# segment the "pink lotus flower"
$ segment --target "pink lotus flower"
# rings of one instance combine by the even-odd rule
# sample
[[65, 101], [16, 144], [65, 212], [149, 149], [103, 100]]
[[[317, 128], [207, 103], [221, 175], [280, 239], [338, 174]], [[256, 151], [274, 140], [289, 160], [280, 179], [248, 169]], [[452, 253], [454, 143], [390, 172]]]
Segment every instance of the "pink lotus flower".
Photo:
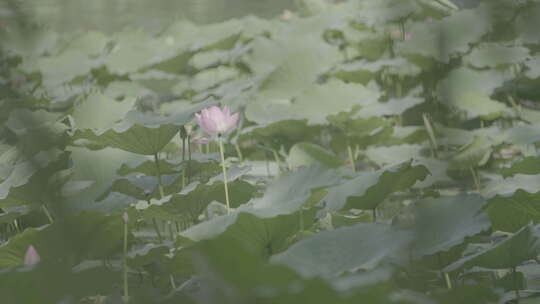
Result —
[[126, 223], [129, 221], [129, 216], [127, 212], [124, 212], [122, 216], [123, 221]]
[[235, 128], [239, 118], [239, 113], [235, 113], [231, 115], [230, 111], [228, 106], [224, 106], [223, 110], [216, 106], [212, 106], [212, 107], [202, 110], [200, 114], [199, 113], [195, 114], [198, 123], [201, 128], [208, 134], [213, 137], [216, 136], [220, 136], [230, 131]]
[[34, 265], [40, 262], [40, 257], [35, 248], [31, 245], [30, 245], [27, 250], [24, 259], [24, 264], [25, 266]]

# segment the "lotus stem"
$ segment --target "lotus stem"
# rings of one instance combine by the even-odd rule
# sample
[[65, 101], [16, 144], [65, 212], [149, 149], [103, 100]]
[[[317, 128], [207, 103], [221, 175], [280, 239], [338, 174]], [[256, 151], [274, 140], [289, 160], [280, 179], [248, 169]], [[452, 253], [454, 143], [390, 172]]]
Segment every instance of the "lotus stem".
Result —
[[157, 179], [160, 196], [161, 199], [165, 196], [162, 184], [161, 177], [159, 162], [158, 153], [156, 153], [154, 154], [154, 158], [157, 174]]
[[438, 145], [436, 139], [434, 130], [427, 114], [423, 112], [422, 118], [429, 137], [429, 141], [431, 149], [432, 157], [438, 158], [437, 149], [438, 149]]
[[187, 165], [187, 184], [191, 183], [190, 182], [191, 170], [191, 159], [192, 161], [191, 152], [191, 139], [189, 134], [187, 137], [188, 162]]
[[476, 171], [473, 167], [469, 167], [473, 180], [474, 183], [477, 190], [480, 191], [481, 187], [479, 178]]
[[445, 280], [447, 287], [449, 290], [452, 289], [452, 283], [448, 273], [447, 272], [443, 272]]
[[152, 220], [154, 228], [155, 232], [156, 231], [158, 238], [159, 242], [162, 243], [163, 241], [163, 239], [160, 232], [157, 222], [155, 218], [152, 219]]
[[267, 177], [270, 177], [271, 175], [269, 163], [269, 158], [268, 153], [266, 150], [264, 153], [265, 164], [267, 175]]
[[243, 155], [241, 151], [240, 146], [238, 143], [238, 142], [235, 143], [235, 147], [238, 157], [239, 161], [242, 162], [243, 162]]
[[350, 163], [351, 163], [352, 170], [356, 172], [355, 160], [354, 157], [352, 149], [349, 143], [347, 145], [347, 149]]
[[277, 165], [277, 172], [276, 176], [279, 176], [281, 173], [281, 162], [278, 154], [276, 150], [272, 149], [273, 155]]
[[519, 284], [517, 277], [517, 271], [515, 265], [513, 268], [512, 266], [512, 271], [514, 287], [515, 295], [516, 299], [516, 303], [519, 304], [520, 300], [520, 294], [519, 289], [520, 291]]
[[123, 276], [124, 294], [123, 301], [124, 303], [128, 303], [129, 299], [128, 286], [127, 257], [128, 235], [128, 221], [124, 221], [124, 227], [123, 248]]
[[169, 236], [172, 242], [173, 241], [174, 243], [174, 235], [172, 223], [171, 221], [168, 221], [169, 235]]
[[44, 202], [42, 205], [42, 209], [43, 208], [45, 214], [49, 220], [49, 221], [51, 225], [54, 221], [52, 216], [45, 204]]
[[[185, 160], [186, 141], [186, 137], [182, 137], [182, 164], [184, 164]], [[182, 170], [182, 189], [184, 189], [186, 184], [186, 175], [184, 167]]]
[[220, 137], [218, 141], [221, 159], [222, 165], [224, 183], [225, 195], [227, 210], [227, 214], [230, 214], [230, 208], [229, 197], [227, 179], [227, 174], [225, 160], [223, 142], [222, 138]]

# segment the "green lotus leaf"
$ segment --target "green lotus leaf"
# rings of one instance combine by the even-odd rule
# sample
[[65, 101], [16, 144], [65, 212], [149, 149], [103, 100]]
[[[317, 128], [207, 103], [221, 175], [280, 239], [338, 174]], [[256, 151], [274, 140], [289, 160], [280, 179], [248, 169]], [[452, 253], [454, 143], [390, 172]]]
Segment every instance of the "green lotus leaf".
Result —
[[487, 202], [479, 195], [469, 195], [461, 194], [454, 196], [442, 197], [435, 199], [425, 199], [415, 203], [414, 208], [415, 222], [413, 230], [415, 236], [412, 244], [412, 254], [417, 257], [434, 254], [439, 252], [448, 251], [453, 247], [462, 244], [467, 237], [471, 237], [484, 231], [491, 227], [490, 218], [481, 210]]
[[498, 195], [490, 199], [488, 204], [485, 208], [485, 212], [490, 216], [493, 228], [495, 230], [510, 232], [515, 232], [519, 230], [524, 226], [531, 222], [536, 223], [534, 224], [540, 223], [540, 192], [530, 193], [520, 189], [511, 195]]
[[503, 44], [493, 43], [485, 43], [477, 46], [472, 51], [464, 60], [470, 65], [477, 68], [485, 68], [487, 67], [494, 68], [516, 64], [523, 62], [529, 58], [529, 51], [527, 48], [520, 46], [508, 46]]
[[[194, 189], [187, 193], [174, 194], [169, 200], [158, 205], [150, 205], [141, 212], [141, 216], [149, 219], [153, 218], [165, 220], [185, 220], [197, 222], [200, 214], [205, 211], [208, 205], [214, 201], [225, 203], [225, 196], [223, 182], [215, 182], [210, 185], [204, 184], [198, 184]], [[235, 208], [249, 201], [256, 191], [256, 187], [246, 182], [240, 180], [231, 182], [228, 184], [231, 207]]]
[[182, 233], [182, 235], [193, 240], [209, 239], [220, 234], [235, 221], [239, 213], [243, 212], [250, 213], [261, 218], [271, 218], [280, 215], [293, 213], [301, 209], [311, 196], [312, 191], [338, 183], [341, 179], [342, 174], [341, 170], [325, 168], [317, 164], [306, 167], [302, 167], [294, 171], [283, 174], [275, 181], [269, 184], [265, 192], [262, 197], [252, 199], [249, 204], [243, 205], [229, 215], [216, 217], [192, 227]]
[[540, 174], [540, 159], [535, 156], [529, 156], [512, 163], [510, 167], [501, 168], [499, 171], [505, 178], [517, 174], [526, 174], [533, 175]]
[[399, 191], [403, 191], [409, 188], [417, 182], [426, 178], [429, 173], [425, 167], [421, 165], [412, 165], [412, 161], [408, 161], [388, 168], [372, 172], [360, 172], [353, 178], [328, 189], [328, 194], [324, 201], [326, 207], [330, 210], [337, 210], [355, 208], [355, 209], [370, 210], [374, 209], [385, 200], [389, 194]]
[[481, 136], [475, 136], [473, 142], [469, 144], [462, 147], [458, 153], [454, 155], [450, 162], [451, 163], [451, 167], [456, 168], [465, 169], [477, 167], [482, 166], [488, 161], [491, 155], [493, 142], [489, 138]]
[[135, 98], [130, 98], [126, 99], [121, 102], [118, 102], [111, 98], [99, 93], [95, 93], [90, 95], [82, 102], [75, 105], [72, 115], [76, 129], [95, 129], [99, 130], [112, 127], [116, 123], [122, 120], [128, 112], [132, 110], [135, 102]]
[[532, 6], [527, 8], [520, 16], [519, 20], [516, 20], [515, 30], [517, 34], [517, 40], [525, 44], [538, 44], [537, 35], [535, 30], [540, 24], [538, 17], [540, 16], [540, 6], [538, 3], [534, 3]]
[[497, 176], [493, 177], [490, 181], [486, 183], [482, 190], [482, 194], [487, 198], [491, 198], [497, 195], [508, 196], [513, 195], [519, 188], [530, 193], [537, 193], [540, 189], [539, 185], [540, 179], [540, 174], [531, 175], [525, 174], [516, 174], [510, 177], [504, 178]]
[[66, 169], [68, 165], [68, 155], [58, 150], [51, 150], [49, 151], [43, 151], [37, 154], [32, 158], [28, 160], [18, 162], [12, 167], [8, 176], [0, 184], [0, 206], [5, 207], [23, 205], [33, 205], [37, 207], [49, 201], [45, 197], [54, 189], [59, 190], [61, 185], [50, 184], [50, 180], [57, 171]]
[[413, 159], [419, 159], [422, 155], [421, 151], [426, 149], [425, 146], [417, 144], [401, 144], [403, 145], [387, 146], [370, 146], [365, 150], [365, 154], [367, 158], [375, 163], [380, 167], [402, 163], [408, 160]]
[[290, 150], [286, 160], [289, 165], [294, 168], [309, 165], [315, 163], [319, 163], [330, 168], [336, 168], [344, 164], [337, 156], [332, 153], [321, 147], [317, 145], [305, 142], [294, 144]]
[[538, 227], [529, 224], [518, 231], [514, 234], [482, 251], [465, 257], [451, 264], [444, 269], [445, 272], [452, 272], [461, 269], [467, 269], [475, 266], [493, 269], [506, 269], [515, 267], [530, 259], [534, 259], [540, 252], [540, 240], [538, 237]]
[[[132, 168], [128, 166], [129, 165], [124, 164], [118, 169], [117, 173], [122, 176], [128, 175], [132, 173], [141, 173], [147, 176], [157, 176], [158, 174], [156, 164], [154, 160], [148, 160]], [[173, 174], [178, 173], [179, 164], [175, 164], [170, 162], [166, 160], [160, 159], [158, 164], [160, 172], [159, 173], [163, 175]]]
[[[417, 22], [410, 28], [411, 39], [398, 43], [398, 50], [401, 54], [410, 55], [418, 55], [426, 57], [430, 57], [443, 62], [448, 62], [454, 56], [465, 53], [470, 49], [470, 45], [477, 42], [492, 29], [492, 25], [489, 16], [485, 11], [478, 9], [472, 9], [468, 10], [460, 10], [440, 20], [436, 20], [429, 23], [423, 22]], [[469, 24], [476, 24], [471, 28]]]
[[540, 75], [540, 57], [537, 56], [533, 57], [524, 63], [525, 65], [528, 69], [525, 73], [526, 76], [531, 79], [537, 79]]
[[271, 260], [274, 263], [285, 264], [298, 272], [306, 278], [317, 276], [330, 278], [339, 276], [345, 273], [372, 269], [391, 257], [397, 257], [398, 253], [402, 250], [410, 240], [410, 236], [407, 232], [396, 230], [386, 224], [364, 223], [319, 233], [314, 236], [296, 243], [284, 252], [273, 256]]

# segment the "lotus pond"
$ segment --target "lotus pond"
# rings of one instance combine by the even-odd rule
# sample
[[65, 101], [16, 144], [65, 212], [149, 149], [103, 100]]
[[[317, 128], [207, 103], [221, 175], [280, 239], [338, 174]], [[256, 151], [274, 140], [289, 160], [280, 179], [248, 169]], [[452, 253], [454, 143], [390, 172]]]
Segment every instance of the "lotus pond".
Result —
[[480, 5], [464, 9], [442, 0], [369, 0], [327, 1], [297, 1], [293, 9], [268, 19], [251, 15], [203, 25], [180, 19], [155, 32], [135, 26], [112, 31], [92, 30], [59, 31], [53, 27], [13, 22], [0, 25], [0, 304], [92, 303], [309, 304], [437, 304], [540, 303], [540, 140], [540, 1], [480, 1]]

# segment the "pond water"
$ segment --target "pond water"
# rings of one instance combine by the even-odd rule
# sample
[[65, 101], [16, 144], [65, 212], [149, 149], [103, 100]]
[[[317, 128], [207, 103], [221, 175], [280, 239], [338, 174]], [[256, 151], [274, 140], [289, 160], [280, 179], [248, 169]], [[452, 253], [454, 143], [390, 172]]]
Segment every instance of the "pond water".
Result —
[[23, 0], [5, 0], [0, 2], [0, 23], [7, 24], [21, 20], [25, 20], [44, 25], [58, 31], [85, 30], [97, 30], [107, 32], [117, 31], [127, 27], [139, 26], [154, 32], [176, 20], [180, 18], [187, 19], [197, 23], [213, 23], [250, 14], [269, 18], [278, 15], [285, 9], [290, 9], [294, 7], [293, 0]]

